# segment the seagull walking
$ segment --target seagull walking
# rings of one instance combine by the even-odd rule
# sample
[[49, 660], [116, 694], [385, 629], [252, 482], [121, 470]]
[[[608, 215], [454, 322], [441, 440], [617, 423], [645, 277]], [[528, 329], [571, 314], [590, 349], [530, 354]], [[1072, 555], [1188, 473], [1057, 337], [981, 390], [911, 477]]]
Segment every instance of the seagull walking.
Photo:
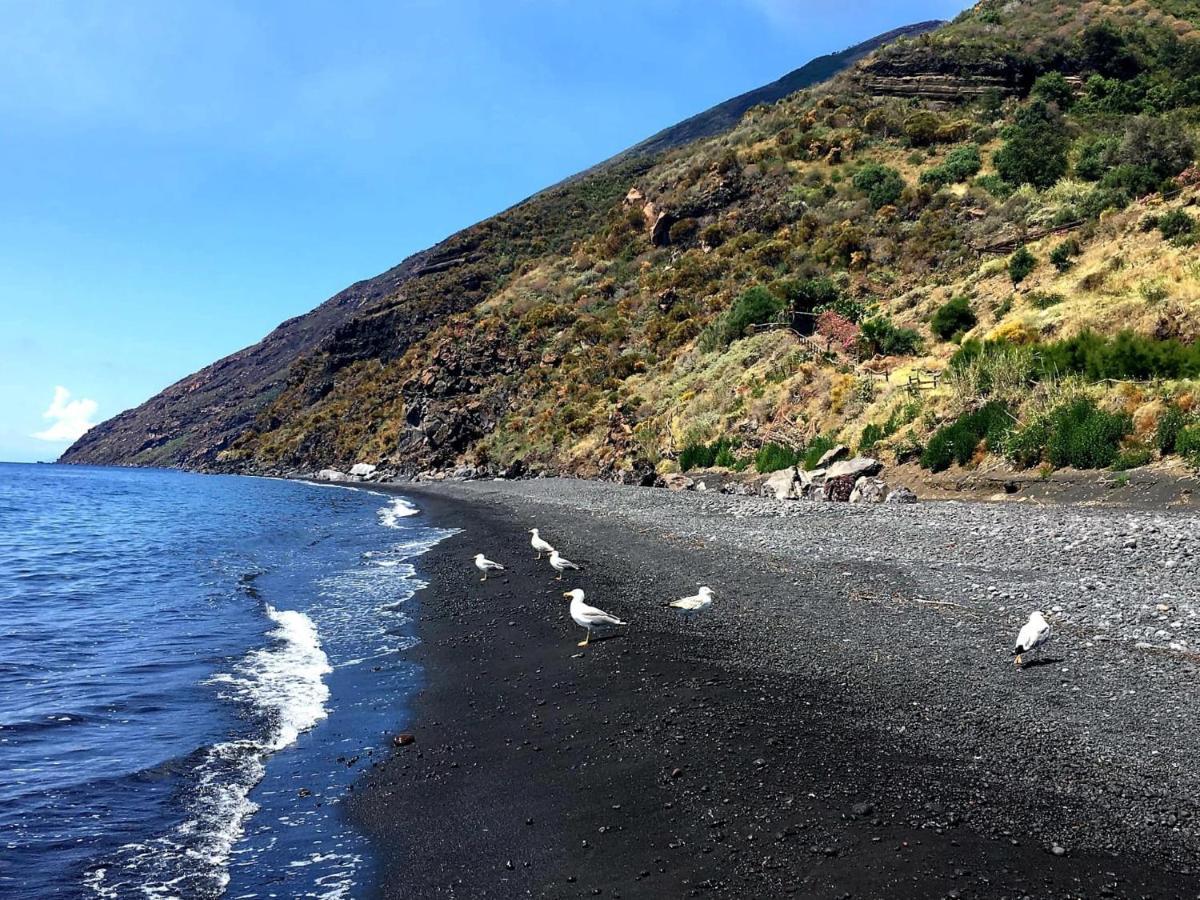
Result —
[[1022, 667], [1022, 654], [1038, 649], [1048, 641], [1051, 635], [1051, 628], [1040, 611], [1034, 611], [1030, 616], [1027, 622], [1019, 632], [1014, 649], [1014, 664], [1018, 667]]
[[625, 626], [629, 624], [599, 609], [584, 603], [585, 593], [580, 588], [562, 594], [566, 598], [571, 598], [570, 614], [575, 623], [587, 630], [587, 637], [577, 645], [583, 647], [588, 646], [593, 629], [603, 626]]
[[555, 548], [541, 537], [538, 528], [533, 528], [528, 531], [532, 534], [531, 545], [537, 554], [536, 558], [540, 560], [543, 553], [551, 553], [555, 552]]
[[483, 553], [478, 553], [474, 558], [474, 564], [483, 574], [481, 581], [486, 582], [489, 572], [496, 571], [504, 571], [505, 567], [502, 565], [486, 558]]
[[683, 611], [685, 619], [691, 619], [710, 608], [713, 601], [713, 592], [708, 586], [701, 586], [696, 595], [687, 596], [664, 605]]
[[562, 581], [562, 573], [567, 570], [581, 571], [580, 566], [562, 557], [557, 550], [551, 549], [549, 560], [550, 565], [558, 572], [556, 580]]

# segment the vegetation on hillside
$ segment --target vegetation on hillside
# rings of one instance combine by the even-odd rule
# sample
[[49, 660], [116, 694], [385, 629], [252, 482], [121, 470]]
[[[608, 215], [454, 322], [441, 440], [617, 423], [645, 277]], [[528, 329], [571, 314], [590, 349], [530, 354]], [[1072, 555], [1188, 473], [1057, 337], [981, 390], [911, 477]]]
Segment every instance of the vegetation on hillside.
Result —
[[[454, 266], [404, 289], [447, 313], [429, 333], [408, 344], [393, 337], [406, 323], [384, 302], [302, 364], [253, 429], [223, 453], [227, 464], [262, 466], [384, 459], [410, 465], [528, 465], [606, 476], [632, 469], [792, 465], [819, 443], [839, 441], [899, 459], [918, 458], [933, 471], [1001, 456], [1016, 465], [1114, 465], [1173, 453], [1191, 461], [1200, 389], [1200, 265], [1195, 262], [1197, 177], [1194, 159], [1200, 104], [1200, 4], [1188, 0], [984, 2], [947, 28], [885, 48], [856, 73], [748, 112], [732, 132], [667, 153], [650, 166], [615, 170], [568, 186], [529, 208], [519, 207], [470, 236]], [[930, 71], [959, 85], [955, 103], [930, 102], [905, 79]], [[909, 393], [909, 375], [947, 369], [938, 389]]]

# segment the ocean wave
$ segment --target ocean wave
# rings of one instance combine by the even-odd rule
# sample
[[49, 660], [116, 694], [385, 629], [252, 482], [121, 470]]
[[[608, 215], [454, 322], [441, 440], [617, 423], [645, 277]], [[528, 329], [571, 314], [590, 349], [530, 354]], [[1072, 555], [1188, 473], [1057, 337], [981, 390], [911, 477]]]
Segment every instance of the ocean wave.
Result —
[[381, 524], [390, 528], [400, 528], [399, 520], [419, 514], [419, 509], [404, 498], [395, 497], [389, 505], [380, 509], [378, 513]]
[[208, 683], [219, 686], [219, 697], [239, 703], [264, 720], [264, 729], [258, 737], [222, 742], [208, 748], [196, 769], [196, 786], [187, 803], [187, 819], [171, 832], [147, 842], [126, 844], [110, 859], [89, 873], [85, 883], [100, 897], [118, 897], [134, 891], [146, 897], [219, 896], [229, 882], [228, 863], [233, 847], [242, 836], [246, 820], [258, 808], [248, 795], [263, 777], [267, 756], [294, 743], [300, 735], [326, 717], [329, 690], [323, 678], [332, 670], [313, 621], [304, 613], [265, 606], [265, 613], [276, 626], [270, 633], [272, 645], [251, 651], [228, 672], [213, 676]]

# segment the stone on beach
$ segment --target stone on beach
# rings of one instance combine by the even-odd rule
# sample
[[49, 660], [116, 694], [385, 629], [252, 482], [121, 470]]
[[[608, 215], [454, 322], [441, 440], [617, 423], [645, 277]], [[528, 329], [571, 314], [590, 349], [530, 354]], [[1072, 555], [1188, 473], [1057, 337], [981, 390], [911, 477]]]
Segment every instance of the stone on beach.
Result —
[[350, 476], [336, 469], [326, 468], [316, 472], [315, 478], [320, 481], [337, 482], [342, 482], [351, 480]]
[[351, 467], [349, 474], [354, 477], [365, 478], [371, 476], [376, 472], [377, 466], [367, 463], [357, 463]]
[[856, 503], [883, 503], [889, 495], [889, 487], [882, 479], [864, 476], [857, 479], [849, 498], [849, 502]]

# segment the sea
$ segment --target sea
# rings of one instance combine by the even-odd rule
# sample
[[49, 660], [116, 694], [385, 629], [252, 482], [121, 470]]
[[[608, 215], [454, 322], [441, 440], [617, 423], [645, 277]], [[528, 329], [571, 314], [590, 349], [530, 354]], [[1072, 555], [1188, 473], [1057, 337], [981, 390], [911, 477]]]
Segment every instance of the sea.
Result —
[[363, 768], [380, 759], [407, 722], [409, 702], [422, 677], [409, 652], [419, 639], [412, 617], [421, 555], [451, 533], [433, 526], [411, 501], [361, 486], [317, 485], [282, 480], [115, 468], [0, 464], [0, 897], [62, 898], [333, 898], [361, 896], [373, 879], [370, 848], [342, 811]]

